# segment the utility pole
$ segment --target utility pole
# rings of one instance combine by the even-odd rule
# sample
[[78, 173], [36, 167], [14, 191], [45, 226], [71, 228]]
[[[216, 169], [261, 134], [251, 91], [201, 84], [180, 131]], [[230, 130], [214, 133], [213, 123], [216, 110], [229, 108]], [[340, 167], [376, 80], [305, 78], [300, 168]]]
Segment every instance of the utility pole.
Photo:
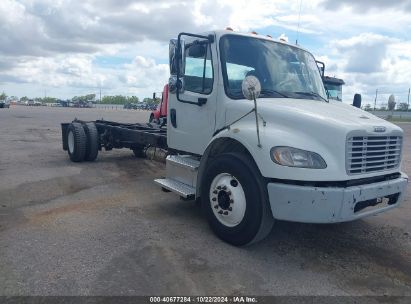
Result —
[[100, 88], [100, 98], [98, 99], [100, 99], [99, 103], [101, 104], [101, 85]]
[[408, 95], [408, 103], [407, 112], [409, 110], [410, 96], [411, 88], [409, 88]]
[[378, 94], [378, 89], [376, 89], [376, 93], [374, 105], [374, 112], [376, 109], [376, 105]]

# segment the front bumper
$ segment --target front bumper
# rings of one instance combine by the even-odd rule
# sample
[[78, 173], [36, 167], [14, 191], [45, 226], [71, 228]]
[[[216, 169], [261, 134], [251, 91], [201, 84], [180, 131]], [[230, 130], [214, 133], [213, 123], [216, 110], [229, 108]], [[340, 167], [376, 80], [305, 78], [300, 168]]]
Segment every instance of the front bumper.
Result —
[[[267, 187], [269, 196], [272, 213], [275, 219], [299, 222], [314, 223], [328, 223], [350, 221], [376, 214], [392, 209], [399, 205], [404, 196], [408, 180], [408, 176], [402, 173], [399, 178], [392, 180], [350, 187], [316, 187], [304, 186], [276, 183], [269, 183]], [[381, 203], [377, 203], [376, 199], [381, 199]]]

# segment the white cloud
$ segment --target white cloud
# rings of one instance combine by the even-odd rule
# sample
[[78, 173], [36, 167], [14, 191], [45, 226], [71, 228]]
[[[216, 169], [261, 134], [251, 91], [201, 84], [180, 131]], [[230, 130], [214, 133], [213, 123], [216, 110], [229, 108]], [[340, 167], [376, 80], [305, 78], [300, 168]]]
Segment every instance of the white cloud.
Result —
[[374, 104], [375, 92], [378, 88], [380, 96], [376, 104], [383, 104], [392, 92], [398, 97], [404, 99], [410, 86], [411, 72], [411, 41], [408, 41], [379, 34], [369, 33], [360, 33], [362, 34], [345, 39], [331, 41], [329, 46], [332, 50], [329, 57], [322, 59], [329, 64], [328, 73], [344, 79], [346, 83], [344, 90], [344, 99], [350, 103], [355, 92], [363, 94], [365, 102]]
[[[139, 1], [123, 0], [1, 0], [0, 5], [0, 90], [12, 90], [8, 94], [23, 95], [21, 87], [28, 92], [38, 92], [37, 88], [49, 88], [59, 97], [67, 97], [103, 87], [103, 94], [137, 94], [141, 97], [148, 96], [154, 91], [160, 91], [167, 78], [168, 40], [182, 31], [199, 32], [212, 29], [220, 29], [230, 26], [237, 30], [250, 31], [270, 27], [272, 36], [277, 37], [282, 33], [293, 40], [299, 24], [300, 37], [298, 42], [304, 46], [308, 45], [317, 56], [327, 64], [327, 73], [344, 79], [348, 85], [344, 88], [347, 101], [351, 100], [353, 93], [360, 92], [370, 99], [376, 88], [387, 91], [405, 91], [411, 78], [411, 43], [409, 39], [411, 6], [410, 0], [388, 1], [321, 0], [303, 1], [299, 23], [299, 12], [300, 0], [238, 0], [180, 0]], [[121, 60], [105, 65], [100, 62], [101, 58], [107, 61], [117, 58]]]

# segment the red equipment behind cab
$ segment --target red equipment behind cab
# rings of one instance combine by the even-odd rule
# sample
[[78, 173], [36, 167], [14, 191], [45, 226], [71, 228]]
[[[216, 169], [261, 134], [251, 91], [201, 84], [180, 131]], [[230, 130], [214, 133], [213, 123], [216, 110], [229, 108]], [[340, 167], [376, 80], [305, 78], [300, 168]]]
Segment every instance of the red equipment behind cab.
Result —
[[162, 98], [160, 103], [155, 111], [151, 112], [149, 119], [149, 123], [160, 123], [162, 118], [166, 118], [167, 114], [168, 100], [168, 85], [167, 83], [164, 87], [162, 94]]

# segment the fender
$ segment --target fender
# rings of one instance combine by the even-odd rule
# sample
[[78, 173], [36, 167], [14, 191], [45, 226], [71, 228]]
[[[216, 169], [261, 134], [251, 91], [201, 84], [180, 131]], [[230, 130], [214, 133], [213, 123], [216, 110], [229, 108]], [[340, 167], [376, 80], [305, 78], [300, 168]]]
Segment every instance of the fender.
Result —
[[210, 140], [205, 151], [201, 158], [200, 166], [198, 170], [196, 188], [196, 198], [200, 197], [202, 180], [208, 162], [216, 155], [228, 152], [241, 152], [249, 156], [256, 166], [261, 174], [261, 171], [256, 162], [253, 154], [252, 143], [247, 142], [246, 139], [250, 137], [246, 136], [240, 136], [236, 130], [238, 130], [235, 128], [222, 131]]

